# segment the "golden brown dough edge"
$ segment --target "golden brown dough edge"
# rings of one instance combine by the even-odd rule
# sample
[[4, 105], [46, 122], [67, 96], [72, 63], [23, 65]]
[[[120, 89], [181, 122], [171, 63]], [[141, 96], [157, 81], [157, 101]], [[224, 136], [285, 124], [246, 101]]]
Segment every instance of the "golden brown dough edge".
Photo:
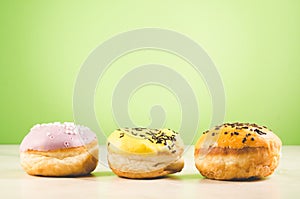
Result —
[[110, 167], [113, 172], [120, 177], [136, 179], [151, 178], [155, 178], [164, 176], [170, 174], [174, 173], [179, 172], [182, 170], [184, 166], [184, 162], [183, 158], [180, 158], [180, 159], [164, 168], [157, 170], [149, 172], [127, 172], [121, 171], [112, 167], [110, 163], [109, 164]]
[[27, 151], [20, 154], [22, 168], [30, 175], [47, 176], [79, 176], [86, 175], [93, 171], [96, 167], [98, 163], [98, 144], [97, 140], [92, 142], [85, 146], [49, 151], [44, 151], [46, 152], [31, 150]]
[[280, 146], [274, 146], [269, 148], [263, 147], [247, 147], [240, 149], [233, 149], [218, 147], [213, 148], [208, 154], [202, 156], [199, 154], [202, 152], [198, 149], [195, 150], [195, 161], [196, 167], [202, 175], [210, 179], [225, 180], [241, 179], [258, 178], [266, 177], [272, 174], [277, 167], [279, 163], [280, 153]]

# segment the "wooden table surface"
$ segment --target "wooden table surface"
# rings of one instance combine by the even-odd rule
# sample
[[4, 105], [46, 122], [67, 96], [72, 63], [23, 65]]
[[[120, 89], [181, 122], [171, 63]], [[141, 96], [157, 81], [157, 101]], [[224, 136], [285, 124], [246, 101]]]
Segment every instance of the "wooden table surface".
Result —
[[170, 199], [181, 198], [191, 199], [192, 198], [219, 198], [223, 199], [230, 198], [262, 198], [266, 199], [291, 198], [299, 198], [300, 190], [300, 146], [284, 146], [282, 150], [282, 158], [279, 166], [273, 175], [267, 178], [262, 180], [242, 182], [238, 181], [221, 181], [205, 179], [198, 172], [194, 166], [193, 155], [193, 147], [189, 147], [185, 154], [185, 166], [182, 172], [160, 179], [144, 180], [135, 180], [119, 178], [112, 173], [105, 165], [105, 148], [100, 146], [101, 154], [101, 162], [91, 176], [72, 178], [38, 177], [27, 175], [21, 168], [19, 162], [19, 146], [15, 145], [0, 145], [0, 182], [1, 198], [19, 198], [42, 199], [69, 198], [73, 199], [78, 198], [102, 198], [141, 198], [145, 199], [152, 198], [166, 198]]

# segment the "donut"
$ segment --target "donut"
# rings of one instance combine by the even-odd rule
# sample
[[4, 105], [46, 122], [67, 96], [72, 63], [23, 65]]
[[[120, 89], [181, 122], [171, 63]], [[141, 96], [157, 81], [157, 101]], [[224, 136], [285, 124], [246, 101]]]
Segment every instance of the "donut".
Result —
[[195, 163], [196, 167], [203, 176], [210, 179], [223, 180], [236, 180], [257, 179], [266, 177], [272, 174], [279, 164], [280, 155], [282, 143], [279, 137], [274, 134], [271, 130], [264, 126], [258, 126], [257, 124], [241, 123], [226, 123], [215, 127], [206, 131], [201, 135], [196, 144], [194, 153]]
[[93, 171], [96, 167], [98, 162], [98, 143], [96, 134], [86, 127], [67, 122], [63, 123], [55, 122], [56, 123], [38, 124], [32, 127], [29, 133], [23, 139], [20, 146], [20, 159], [22, 168], [30, 175], [47, 176], [79, 176], [86, 175]]
[[178, 133], [169, 129], [159, 129], [137, 128], [122, 128], [114, 131], [107, 139], [107, 145], [108, 155], [107, 157], [109, 166], [116, 175], [127, 178], [155, 178], [178, 172], [180, 172], [184, 166], [184, 162], [182, 156], [184, 149], [184, 144]]

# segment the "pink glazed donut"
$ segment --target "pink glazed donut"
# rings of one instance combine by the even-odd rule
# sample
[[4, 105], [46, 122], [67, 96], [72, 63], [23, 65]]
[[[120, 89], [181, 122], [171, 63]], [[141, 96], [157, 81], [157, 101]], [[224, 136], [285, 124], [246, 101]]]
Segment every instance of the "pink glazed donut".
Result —
[[96, 167], [98, 162], [98, 143], [96, 134], [86, 127], [67, 122], [63, 123], [55, 122], [56, 123], [42, 124], [38, 124], [31, 128], [30, 132], [25, 136], [20, 146], [21, 167], [30, 175], [49, 176], [77, 176], [86, 175], [93, 171]]

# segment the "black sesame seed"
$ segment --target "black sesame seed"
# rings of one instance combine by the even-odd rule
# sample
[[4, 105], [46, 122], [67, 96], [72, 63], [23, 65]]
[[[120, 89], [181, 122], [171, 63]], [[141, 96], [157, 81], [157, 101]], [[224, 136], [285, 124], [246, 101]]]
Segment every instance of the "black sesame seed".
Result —
[[242, 143], [244, 143], [248, 140], [246, 138], [243, 138]]
[[239, 133], [238, 132], [234, 132], [235, 135], [239, 135]]
[[212, 136], [215, 136], [215, 133], [213, 131]]
[[232, 136], [235, 134], [231, 133], [231, 137]]
[[162, 142], [162, 140], [158, 140], [157, 139], [156, 144], [161, 144]]
[[137, 133], [133, 131], [131, 131], [131, 134], [135, 136], [137, 136]]
[[241, 128], [245, 129], [249, 129], [248, 128], [247, 126], [245, 126]]
[[148, 138], [147, 140], [151, 141], [150, 142], [154, 143], [152, 139]]
[[261, 135], [266, 135], [266, 133], [262, 131], [261, 131], [258, 129], [253, 130], [258, 134]]
[[228, 132], [224, 132], [225, 135], [229, 133]]
[[254, 123], [253, 122], [252, 126], [257, 127], [258, 127], [258, 125]]
[[256, 140], [252, 137], [251, 140], [252, 141]]

